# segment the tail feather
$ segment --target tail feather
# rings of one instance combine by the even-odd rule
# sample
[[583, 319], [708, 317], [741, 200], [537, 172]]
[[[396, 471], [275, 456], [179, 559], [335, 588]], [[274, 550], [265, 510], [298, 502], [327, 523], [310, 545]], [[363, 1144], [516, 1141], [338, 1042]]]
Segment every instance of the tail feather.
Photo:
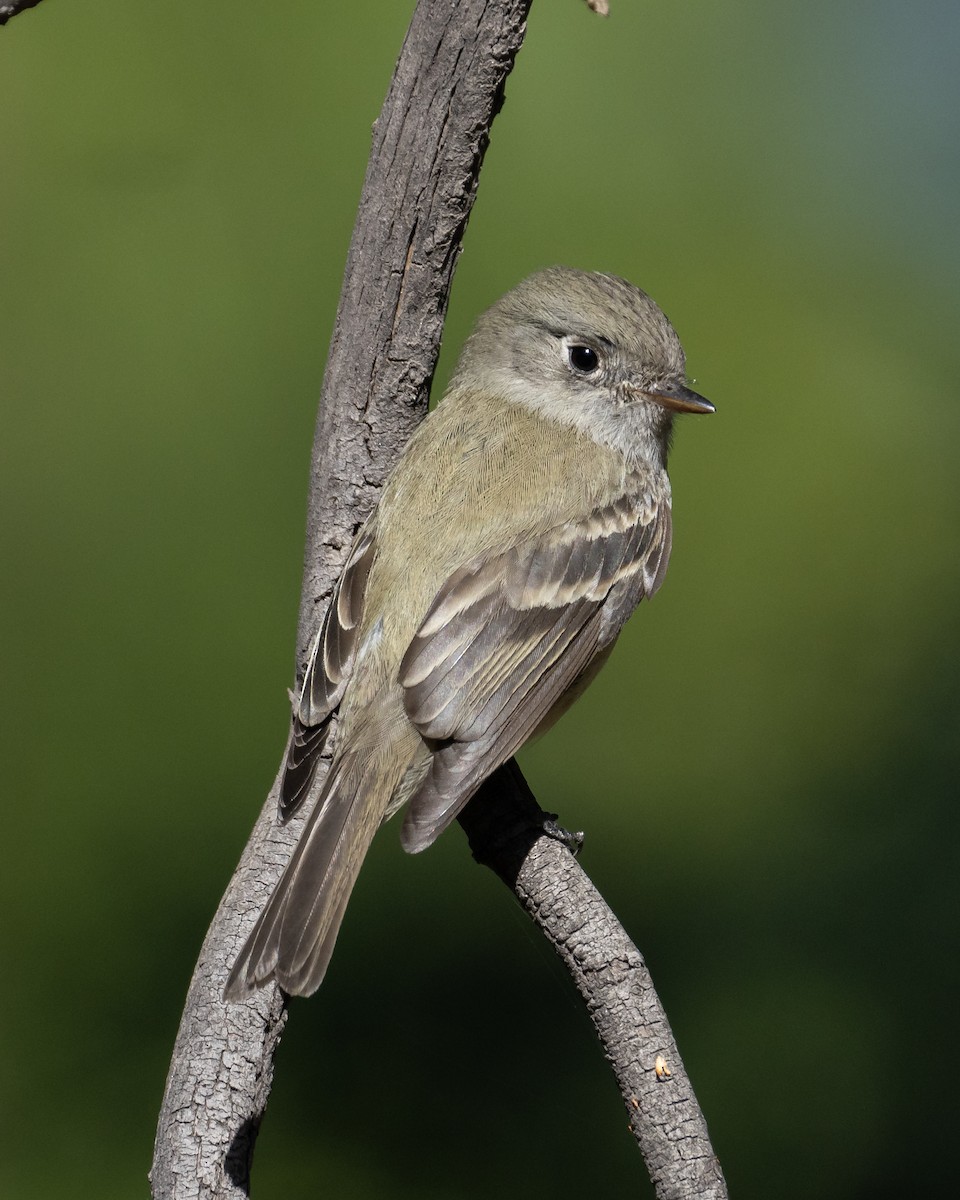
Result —
[[365, 778], [353, 755], [335, 761], [292, 857], [228, 977], [224, 993], [226, 1000], [239, 1000], [273, 979], [289, 994], [310, 995], [319, 987], [329, 962], [348, 900], [367, 851], [385, 812], [386, 796], [377, 779]]

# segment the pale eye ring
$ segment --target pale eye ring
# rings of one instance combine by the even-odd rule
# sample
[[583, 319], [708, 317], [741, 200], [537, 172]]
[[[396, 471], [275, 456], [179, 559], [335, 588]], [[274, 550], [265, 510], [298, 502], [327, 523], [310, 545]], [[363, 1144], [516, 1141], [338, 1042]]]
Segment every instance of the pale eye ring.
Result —
[[581, 343], [571, 343], [566, 346], [566, 355], [569, 366], [577, 373], [583, 375], [590, 375], [597, 371], [600, 365], [600, 357], [597, 351], [591, 346]]

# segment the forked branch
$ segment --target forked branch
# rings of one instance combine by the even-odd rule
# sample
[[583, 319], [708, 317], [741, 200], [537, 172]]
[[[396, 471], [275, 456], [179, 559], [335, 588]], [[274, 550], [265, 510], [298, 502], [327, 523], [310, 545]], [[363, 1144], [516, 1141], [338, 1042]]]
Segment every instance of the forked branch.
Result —
[[[373, 138], [323, 385], [313, 450], [305, 567], [297, 641], [297, 675], [301, 677], [309, 644], [355, 532], [374, 504], [381, 485], [426, 407], [454, 270], [492, 123], [502, 101], [504, 83], [523, 39], [529, 0], [419, 0]], [[541, 835], [538, 810], [513, 763], [493, 777], [462, 817], [475, 855], [509, 882], [574, 974], [616, 1073], [659, 1197], [723, 1197], [725, 1192], [704, 1124], [642, 960], [566, 849]], [[207, 934], [188, 994], [159, 1120], [151, 1182], [155, 1198], [247, 1196], [254, 1142], [269, 1096], [275, 1050], [286, 1016], [284, 999], [276, 987], [266, 988], [245, 1004], [224, 1004], [221, 991], [230, 965], [293, 848], [301, 822], [277, 826], [275, 783]], [[656, 1071], [658, 1054], [671, 1074]]]

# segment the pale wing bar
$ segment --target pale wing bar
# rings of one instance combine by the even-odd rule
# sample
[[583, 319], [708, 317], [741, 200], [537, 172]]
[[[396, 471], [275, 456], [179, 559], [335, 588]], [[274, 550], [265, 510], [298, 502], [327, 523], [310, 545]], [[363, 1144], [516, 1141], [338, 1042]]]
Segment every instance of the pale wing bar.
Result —
[[402, 840], [408, 849], [423, 849], [448, 824], [486, 776], [515, 752], [600, 652], [610, 645], [642, 596], [652, 594], [662, 579], [670, 544], [669, 502], [656, 505], [648, 495], [624, 496], [580, 522], [557, 527], [541, 537], [464, 568], [441, 590], [404, 657], [399, 676], [408, 716], [426, 738], [438, 743], [428, 776], [409, 803]]

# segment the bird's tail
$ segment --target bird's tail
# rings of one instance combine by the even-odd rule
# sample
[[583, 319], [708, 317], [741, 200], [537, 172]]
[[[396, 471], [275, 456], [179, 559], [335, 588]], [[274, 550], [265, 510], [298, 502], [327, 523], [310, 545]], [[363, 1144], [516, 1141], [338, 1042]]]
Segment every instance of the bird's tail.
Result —
[[274, 979], [288, 994], [311, 995], [319, 986], [327, 969], [346, 906], [364, 858], [385, 812], [390, 783], [359, 764], [356, 755], [348, 754], [334, 761], [314, 809], [310, 814], [295, 851], [230, 973], [224, 992], [226, 1000], [239, 1000]]

